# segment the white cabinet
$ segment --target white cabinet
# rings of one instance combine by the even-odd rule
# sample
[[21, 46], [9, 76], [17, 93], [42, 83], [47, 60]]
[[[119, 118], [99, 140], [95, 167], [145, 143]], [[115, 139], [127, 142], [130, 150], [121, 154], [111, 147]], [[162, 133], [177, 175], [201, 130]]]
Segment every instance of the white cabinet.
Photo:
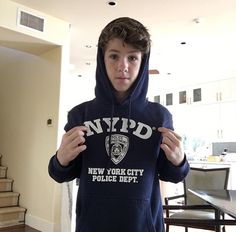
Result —
[[174, 96], [173, 91], [167, 91], [169, 92], [164, 92], [157, 94], [159, 95], [154, 96], [154, 102], [157, 102], [165, 106], [171, 106], [177, 103], [174, 102]]
[[220, 100], [224, 102], [229, 101], [235, 101], [236, 99], [236, 78], [231, 78], [233, 79], [228, 79], [220, 81], [219, 93], [220, 95]]
[[209, 104], [223, 102], [232, 101], [236, 101], [236, 78], [229, 78], [231, 79], [226, 79], [212, 82], [204, 83], [196, 85], [179, 87], [178, 89], [171, 89], [164, 91], [160, 92], [154, 97], [154, 101], [156, 101], [166, 106], [173, 105], [182, 105], [205, 104]]
[[218, 142], [216, 141], [235, 142], [236, 140], [236, 125], [235, 121], [236, 117], [236, 102], [225, 102], [225, 103], [193, 106], [191, 108], [186, 108], [181, 110], [177, 110], [173, 113], [174, 115], [174, 121], [177, 127], [180, 131], [188, 136], [199, 138], [201, 138], [201, 140]]
[[206, 83], [201, 86], [202, 88], [202, 103], [205, 104], [209, 104], [219, 102], [236, 101], [236, 78], [229, 78], [231, 79], [227, 79], [213, 82]]
[[203, 84], [179, 88], [174, 90], [164, 91], [157, 96], [155, 100], [167, 107], [173, 115], [174, 125], [176, 131], [183, 135], [199, 138], [206, 141], [229, 141], [236, 141], [236, 125], [235, 121], [236, 115], [236, 78], [227, 79]]
[[191, 87], [183, 88], [179, 89], [179, 90], [176, 95], [177, 101], [179, 105], [183, 105], [185, 104], [189, 105], [194, 104], [201, 104], [202, 100], [202, 90], [201, 86], [189, 86]]
[[219, 107], [219, 118], [218, 125], [217, 129], [218, 129], [217, 133], [218, 137], [218, 140], [223, 141], [231, 142], [235, 142], [236, 140], [236, 121], [235, 123], [236, 117], [236, 101], [234, 102], [225, 102], [220, 104]]
[[228, 79], [205, 83], [197, 85], [189, 86], [180, 88], [176, 91], [174, 93], [174, 102], [180, 105], [184, 105], [184, 104], [188, 105], [205, 104], [210, 104], [214, 103], [232, 101], [236, 101], [236, 78], [232, 78]]
[[220, 98], [219, 87], [219, 82], [209, 82], [211, 83], [206, 83], [202, 85], [202, 103], [205, 104], [212, 104], [218, 102]]

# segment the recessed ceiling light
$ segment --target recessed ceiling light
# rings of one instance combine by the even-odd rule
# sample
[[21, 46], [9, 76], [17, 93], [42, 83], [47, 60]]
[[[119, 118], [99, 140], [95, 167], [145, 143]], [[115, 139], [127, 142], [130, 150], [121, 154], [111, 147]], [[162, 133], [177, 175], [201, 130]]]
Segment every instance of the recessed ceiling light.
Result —
[[198, 18], [194, 18], [193, 21], [194, 23], [198, 24], [202, 22], [202, 18], [196, 17]]
[[115, 1], [109, 1], [106, 3], [110, 6], [116, 6], [117, 4], [117, 2]]

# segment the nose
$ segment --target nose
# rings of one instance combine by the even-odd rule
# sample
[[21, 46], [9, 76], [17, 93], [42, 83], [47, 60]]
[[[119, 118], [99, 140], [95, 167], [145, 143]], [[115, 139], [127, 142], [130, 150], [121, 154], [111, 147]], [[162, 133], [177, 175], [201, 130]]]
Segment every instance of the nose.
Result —
[[128, 63], [127, 59], [123, 58], [119, 60], [118, 67], [118, 71], [121, 72], [128, 72]]

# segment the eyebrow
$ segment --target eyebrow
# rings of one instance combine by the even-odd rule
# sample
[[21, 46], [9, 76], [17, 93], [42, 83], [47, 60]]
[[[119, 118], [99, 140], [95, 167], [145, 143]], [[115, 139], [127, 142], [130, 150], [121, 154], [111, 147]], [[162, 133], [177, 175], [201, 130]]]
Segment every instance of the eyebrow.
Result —
[[[109, 52], [113, 52], [120, 53], [120, 51], [115, 49], [110, 49], [106, 51]], [[130, 50], [132, 51], [128, 51], [128, 53], [136, 53], [141, 51], [138, 50]]]

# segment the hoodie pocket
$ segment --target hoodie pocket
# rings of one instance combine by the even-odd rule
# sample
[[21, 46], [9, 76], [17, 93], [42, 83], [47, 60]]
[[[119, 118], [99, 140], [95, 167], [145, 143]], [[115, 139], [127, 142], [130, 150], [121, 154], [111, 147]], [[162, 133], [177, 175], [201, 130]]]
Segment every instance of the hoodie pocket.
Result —
[[155, 230], [152, 219], [150, 204], [148, 200], [131, 199], [122, 199], [110, 198], [93, 197], [91, 198], [85, 198], [81, 199], [83, 203], [82, 203], [79, 216], [78, 214], [77, 228], [76, 232], [141, 232], [155, 232]]

